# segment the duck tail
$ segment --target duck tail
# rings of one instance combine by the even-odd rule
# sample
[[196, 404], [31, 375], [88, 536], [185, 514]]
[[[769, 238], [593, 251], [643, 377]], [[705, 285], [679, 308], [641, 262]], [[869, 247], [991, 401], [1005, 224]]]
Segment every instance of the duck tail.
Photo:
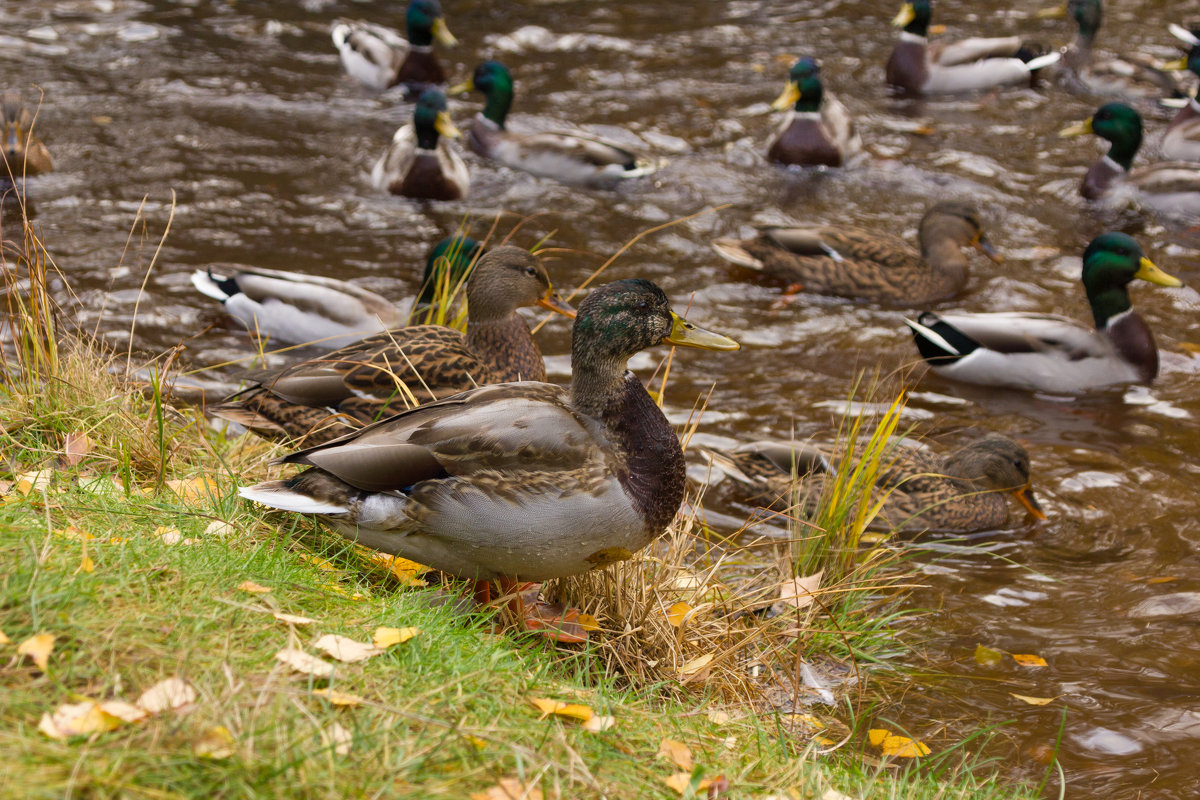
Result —
[[755, 270], [762, 270], [764, 266], [762, 261], [756, 258], [746, 251], [738, 240], [724, 238], [714, 240], [711, 244], [714, 250], [723, 258], [736, 265]]
[[233, 296], [241, 292], [235, 277], [216, 275], [209, 269], [205, 270], [197, 270], [192, 273], [191, 281], [195, 288], [206, 296], [224, 303]]
[[1048, 54], [1029, 59], [1026, 63], [1026, 67], [1029, 72], [1034, 72], [1056, 63], [1061, 59], [1061, 53], [1054, 52]]
[[293, 481], [274, 480], [239, 489], [239, 494], [244, 498], [280, 510], [309, 514], [342, 514], [349, 510], [343, 505], [337, 504], [298, 492], [292, 486]]
[[931, 312], [923, 312], [915, 322], [908, 319], [904, 320], [913, 333], [914, 340], [922, 358], [932, 365], [946, 365], [957, 361], [977, 349], [981, 345], [964, 333]]

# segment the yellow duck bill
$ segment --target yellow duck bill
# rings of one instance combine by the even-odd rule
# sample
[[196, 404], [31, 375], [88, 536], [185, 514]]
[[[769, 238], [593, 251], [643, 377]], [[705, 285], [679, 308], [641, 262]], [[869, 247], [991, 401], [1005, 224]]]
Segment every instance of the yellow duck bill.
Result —
[[721, 334], [704, 329], [671, 312], [673, 322], [670, 334], [662, 339], [663, 344], [682, 346], [718, 351], [732, 351], [740, 349], [740, 344], [734, 340]]

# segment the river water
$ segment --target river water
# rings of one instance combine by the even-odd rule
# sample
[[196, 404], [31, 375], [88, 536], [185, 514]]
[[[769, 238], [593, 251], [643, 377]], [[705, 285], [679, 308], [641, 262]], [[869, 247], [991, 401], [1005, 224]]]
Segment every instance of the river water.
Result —
[[[528, 216], [513, 241], [528, 246], [547, 235], [562, 251], [550, 266], [557, 285], [572, 288], [637, 232], [707, 210], [711, 211], [640, 240], [608, 269], [606, 277], [652, 277], [696, 320], [741, 339], [740, 354], [679, 353], [667, 399], [683, 414], [697, 395], [716, 383], [703, 433], [742, 439], [827, 433], [858, 370], [910, 368], [916, 356], [898, 311], [808, 296], [783, 311], [770, 308], [778, 292], [714, 256], [711, 238], [749, 234], [752, 224], [807, 220], [850, 223], [915, 237], [916, 221], [935, 198], [974, 201], [1004, 264], [973, 256], [967, 292], [941, 308], [1036, 310], [1089, 318], [1078, 280], [1080, 251], [1095, 234], [1112, 227], [1134, 234], [1154, 261], [1189, 284], [1200, 279], [1195, 233], [1128, 212], [1115, 218], [1087, 208], [1073, 189], [1100, 143], [1056, 138], [1057, 130], [1092, 113], [1098, 102], [1051, 87], [927, 101], [892, 99], [883, 88], [883, 66], [893, 40], [891, 2], [590, 2], [573, 0], [502, 3], [445, 0], [448, 24], [461, 43], [442, 57], [456, 82], [489, 55], [505, 61], [517, 80], [513, 124], [544, 128], [562, 119], [639, 147], [663, 162], [657, 174], [608, 192], [574, 189], [469, 158], [473, 183], [468, 201], [422, 205], [377, 193], [366, 179], [371, 165], [411, 108], [397, 94], [372, 95], [343, 77], [327, 31], [339, 15], [401, 26], [401, 3], [310, 0], [294, 3], [40, 0], [0, 4], [0, 57], [9, 87], [46, 91], [38, 122], [58, 170], [28, 186], [40, 231], [86, 307], [79, 319], [124, 348], [136, 313], [134, 350], [156, 354], [184, 340], [186, 362], [195, 367], [248, 356], [248, 336], [190, 287], [190, 270], [224, 262], [349, 278], [398, 301], [412, 296], [427, 246], [465, 221], [481, 236], [500, 212], [503, 233]], [[1039, 778], [1059, 730], [1069, 798], [1193, 798], [1200, 795], [1200, 635], [1195, 593], [1200, 591], [1200, 416], [1197, 293], [1141, 285], [1133, 296], [1163, 348], [1163, 371], [1152, 389], [1112, 390], [1073, 400], [962, 387], [920, 372], [909, 415], [923, 433], [950, 447], [989, 429], [1020, 437], [1032, 453], [1035, 486], [1050, 519], [980, 536], [969, 550], [946, 544], [916, 558], [926, 585], [912, 596], [935, 678], [912, 689], [890, 714], [919, 736], [937, 740], [949, 718], [954, 732], [1011, 719], [991, 746], [1009, 776]], [[796, 55], [819, 58], [826, 84], [856, 114], [870, 158], [860, 168], [804, 174], [766, 164], [761, 154], [777, 122], [768, 109]], [[1167, 22], [1200, 20], [1200, 2], [1111, 0], [1098, 44], [1175, 58]], [[946, 0], [935, 9], [949, 36], [1016, 33], [1055, 47], [1069, 40], [1066, 22], [1035, 18], [1032, 0], [993, 11], [994, 4]], [[977, 645], [1046, 658], [1046, 668], [984, 667], [972, 658]], [[538, 337], [558, 378], [564, 377], [569, 330], [554, 320]], [[479, 96], [451, 98], [451, 113], [461, 127], [480, 106]], [[1145, 162], [1171, 112], [1149, 118]], [[171, 229], [140, 297], [138, 291], [169, 217]], [[1025, 705], [1009, 693], [1058, 699], [1043, 708]]]

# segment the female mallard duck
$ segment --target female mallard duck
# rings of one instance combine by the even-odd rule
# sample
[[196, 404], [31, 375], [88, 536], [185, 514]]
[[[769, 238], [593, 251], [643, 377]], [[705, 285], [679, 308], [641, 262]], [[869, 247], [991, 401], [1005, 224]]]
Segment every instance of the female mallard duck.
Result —
[[415, 92], [432, 85], [445, 83], [445, 74], [433, 51], [433, 39], [446, 46], [453, 46], [457, 42], [447, 27], [438, 0], [411, 0], [406, 13], [407, 40], [388, 28], [362, 21], [338, 20], [332, 28], [332, 38], [344, 68], [350, 76], [370, 88], [381, 91], [401, 83]]
[[[932, 531], [965, 533], [1001, 527], [1008, 520], [1008, 507], [1002, 494], [1012, 494], [1036, 519], [1046, 519], [1031, 490], [1030, 458], [1022, 446], [1006, 436], [990, 434], [942, 457], [927, 447], [911, 447], [902, 441], [885, 457], [875, 483], [879, 493], [887, 492], [872, 527], [911, 532]], [[745, 499], [782, 509], [799, 499], [809, 507], [818, 500], [821, 482], [834, 471], [825, 452], [817, 446], [791, 442], [767, 441], [745, 444], [733, 450], [703, 449], [704, 455], [723, 472], [753, 492]]]
[[51, 172], [54, 168], [47, 148], [32, 132], [33, 116], [22, 103], [19, 94], [7, 91], [0, 102], [0, 114], [3, 120], [3, 172], [0, 176], [0, 180], [10, 181]]
[[505, 125], [513, 97], [513, 80], [508, 69], [497, 61], [486, 61], [478, 66], [469, 80], [450, 89], [451, 94], [479, 90], [486, 98], [485, 108], [472, 120], [466, 137], [469, 147], [477, 154], [518, 170], [572, 184], [602, 186], [624, 179], [648, 174], [649, 169], [638, 165], [637, 155], [618, 145], [580, 132], [544, 132], [523, 134], [510, 132]]
[[1152, 58], [1135, 54], [1098, 56], [1094, 51], [1094, 43], [1102, 21], [1102, 0], [1069, 0], [1064, 5], [1039, 12], [1039, 16], [1054, 17], [1070, 16], [1078, 26], [1076, 38], [1065, 50], [1062, 63], [1068, 77], [1078, 89], [1097, 95], [1120, 97], [1129, 100], [1157, 100], [1163, 97], [1182, 97], [1183, 85], [1176, 76], [1165, 70], [1164, 65]]
[[415, 106], [412, 123], [397, 129], [389, 148], [374, 166], [371, 175], [372, 184], [393, 194], [417, 199], [456, 200], [466, 196], [469, 188], [469, 174], [463, 159], [438, 137], [461, 138], [461, 134], [449, 119], [445, 95], [438, 89], [430, 88], [422, 92]]
[[1134, 170], [1131, 165], [1142, 143], [1142, 119], [1136, 110], [1122, 103], [1113, 102], [1101, 106], [1091, 118], [1062, 130], [1060, 137], [1075, 137], [1090, 133], [1107, 140], [1111, 145], [1107, 154], [1094, 162], [1085, 174], [1080, 186], [1080, 194], [1089, 201], [1103, 199], [1111, 204], [1131, 200], [1173, 215], [1200, 215], [1200, 165], [1188, 162], [1161, 162]]
[[280, 369], [251, 374], [252, 385], [208, 410], [215, 415], [239, 423], [267, 438], [303, 439], [307, 444], [322, 443], [395, 411], [491, 383], [522, 380], [545, 381], [546, 373], [541, 353], [517, 309], [536, 305], [574, 317], [574, 310], [556, 295], [540, 259], [519, 247], [505, 245], [482, 256], [467, 282], [468, 318], [466, 333], [439, 325], [419, 325], [385, 331], [325, 355]]
[[292, 479], [266, 482], [240, 490], [243, 497], [283, 510], [318, 515], [348, 539], [475, 581], [543, 580], [582, 573], [631, 557], [663, 532], [678, 511], [685, 489], [685, 465], [677, 434], [636, 376], [625, 369], [628, 358], [659, 343], [717, 350], [737, 350], [737, 342], [692, 325], [673, 313], [663, 291], [646, 280], [624, 280], [600, 286], [581, 303], [572, 339], [572, 379], [569, 389], [536, 381], [482, 387], [393, 416], [333, 442], [286, 456], [280, 461], [310, 466]]
[[920, 304], [946, 299], [959, 293], [967, 283], [967, 262], [960, 248], [971, 246], [998, 262], [1002, 259], [985, 237], [977, 212], [971, 206], [956, 202], [940, 202], [931, 207], [922, 218], [919, 229], [920, 253], [898, 237], [849, 227], [829, 225], [767, 228], [756, 238], [747, 240], [719, 239], [712, 243], [719, 254], [735, 264], [760, 271], [772, 278], [786, 282], [785, 297], [803, 291], [896, 304]]
[[[1188, 96], [1185, 104], [1171, 121], [1163, 136], [1160, 151], [1165, 158], [1189, 161], [1200, 161], [1200, 105], [1195, 96]], [[1189, 45], [1188, 55], [1166, 65], [1167, 69], [1188, 70], [1200, 77], [1200, 36], [1177, 25], [1172, 25], [1171, 30], [1176, 36]]]
[[771, 107], [776, 111], [790, 110], [768, 147], [768, 158], [775, 162], [808, 166], [840, 166], [861, 151], [861, 140], [854, 128], [853, 122], [844, 105], [833, 96], [825, 94], [820, 76], [820, 69], [816, 61], [808, 56], [799, 59], [791, 69], [787, 86]]
[[[320, 276], [254, 267], [238, 267], [230, 271], [196, 270], [191, 277], [192, 284], [203, 294], [221, 302], [226, 312], [241, 322], [256, 335], [291, 344], [319, 344], [329, 347], [341, 347], [374, 333], [403, 325], [407, 316], [397, 305], [377, 294], [349, 282]], [[445, 265], [453, 270], [460, 259], [469, 265], [476, 256], [475, 242], [465, 248], [452, 245], [458, 237], [448, 237], [436, 246], [425, 263], [425, 282]]]
[[964, 93], [1020, 84], [1028, 85], [1034, 72], [1059, 60], [1058, 53], [1029, 58], [1018, 37], [987, 38], [971, 38], [957, 42], [929, 44], [927, 38], [932, 12], [932, 0], [911, 0], [903, 5], [892, 24], [903, 29], [887, 64], [886, 79], [888, 84], [908, 94]]
[[1152, 382], [1158, 372], [1158, 355], [1152, 331], [1132, 307], [1127, 286], [1136, 277], [1162, 286], [1177, 287], [1183, 283], [1159, 269], [1145, 257], [1136, 241], [1123, 233], [1109, 232], [1094, 238], [1083, 254], [1082, 280], [1095, 322], [1094, 330], [1061, 316], [1033, 313], [922, 313], [916, 322], [907, 320], [922, 358], [941, 376], [965, 382], [1058, 394], [1073, 394], [1114, 384]]

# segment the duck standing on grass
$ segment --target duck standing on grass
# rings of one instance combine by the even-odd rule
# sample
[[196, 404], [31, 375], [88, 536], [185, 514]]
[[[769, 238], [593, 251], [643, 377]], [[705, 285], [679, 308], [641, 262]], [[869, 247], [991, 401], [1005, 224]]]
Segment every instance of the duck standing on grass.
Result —
[[886, 80], [889, 85], [911, 95], [973, 92], [1023, 84], [1028, 86], [1034, 72], [1058, 61], [1061, 56], [1056, 53], [1033, 57], [1018, 37], [971, 38], [956, 42], [929, 44], [928, 35], [932, 13], [932, 0], [913, 0], [904, 3], [892, 23], [903, 30], [886, 66]]
[[1135, 239], [1122, 233], [1110, 232], [1094, 238], [1083, 253], [1082, 280], [1096, 326], [1090, 329], [1074, 320], [1056, 315], [1019, 312], [983, 313], [922, 313], [916, 321], [906, 320], [921, 356], [941, 376], [965, 382], [1057, 394], [1074, 394], [1115, 384], [1152, 382], [1158, 371], [1158, 354], [1152, 331], [1132, 306], [1127, 286], [1134, 278], [1169, 287], [1181, 287], [1181, 281], [1163, 272], [1145, 256]]
[[415, 93], [429, 86], [445, 83], [445, 74], [433, 50], [434, 39], [446, 46], [455, 46], [456, 40], [447, 27], [438, 0], [412, 0], [407, 8], [406, 17], [407, 40], [391, 29], [361, 21], [339, 20], [334, 24], [331, 34], [345, 71], [362, 84], [378, 91], [402, 84]]
[[513, 79], [508, 69], [497, 61], [486, 61], [478, 66], [469, 80], [450, 89], [451, 94], [476, 90], [485, 95], [485, 107], [472, 121], [466, 137], [471, 151], [509, 167], [567, 183], [596, 187], [610, 186], [621, 180], [648, 174], [651, 170], [638, 164], [637, 155], [619, 145], [581, 132], [543, 132], [523, 134], [510, 132], [506, 125], [514, 94]]
[[[1010, 494], [1038, 521], [1046, 518], [1032, 493], [1029, 455], [1023, 447], [1009, 437], [992, 433], [943, 456], [926, 446], [910, 447], [898, 443], [884, 457], [875, 484], [881, 504], [871, 527], [908, 532], [930, 531], [964, 533], [998, 528], [1008, 521], [1008, 507], [1002, 494]], [[766, 441], [745, 444], [731, 450], [703, 448], [702, 452], [714, 465], [748, 491], [749, 499], [782, 511], [798, 499], [811, 511], [819, 499], [821, 482], [829, 479], [833, 470], [827, 454], [820, 447], [798, 442]]]
[[799, 59], [791, 69], [788, 83], [783, 92], [772, 104], [772, 110], [789, 112], [769, 145], [767, 155], [770, 160], [789, 165], [840, 167], [861, 151], [861, 140], [854, 128], [853, 120], [842, 103], [824, 91], [817, 62], [808, 56]]
[[[646, 280], [623, 280], [600, 286], [581, 303], [573, 332], [571, 386], [566, 388], [539, 382], [508, 383], [482, 387], [393, 416], [328, 444], [294, 453], [279, 461], [311, 467], [291, 479], [265, 482], [240, 490], [243, 497], [283, 510], [316, 515], [349, 539], [477, 582], [477, 599], [489, 596], [486, 582], [499, 579], [506, 591], [519, 579], [538, 581], [583, 573], [631, 557], [667, 529], [682, 501], [685, 485], [684, 457], [676, 432], [636, 376], [625, 368], [629, 357], [657, 343], [735, 351], [737, 342], [695, 326], [675, 314], [661, 288]], [[522, 613], [528, 627], [541, 627], [545, 620]]]
[[0, 183], [6, 183], [51, 172], [53, 167], [49, 152], [45, 146], [32, 132], [33, 116], [24, 105], [16, 92], [6, 92], [0, 102], [0, 112], [3, 122], [2, 154], [3, 162]]
[[517, 309], [536, 305], [574, 318], [575, 310], [558, 297], [539, 258], [517, 246], [495, 248], [480, 259], [467, 282], [468, 314], [466, 333], [439, 325], [418, 325], [385, 331], [314, 359], [247, 376], [252, 385], [208, 409], [213, 415], [238, 423], [266, 438], [298, 440], [308, 445], [323, 443], [397, 411], [486, 384], [520, 380], [545, 381], [546, 375], [542, 354]]
[[414, 108], [412, 122], [396, 130], [389, 148], [373, 167], [371, 178], [373, 185], [394, 194], [416, 199], [455, 200], [465, 197], [469, 189], [469, 172], [461, 156], [450, 148], [446, 139], [459, 139], [462, 135], [449, 118], [445, 95], [438, 89], [428, 88], [422, 92]]

